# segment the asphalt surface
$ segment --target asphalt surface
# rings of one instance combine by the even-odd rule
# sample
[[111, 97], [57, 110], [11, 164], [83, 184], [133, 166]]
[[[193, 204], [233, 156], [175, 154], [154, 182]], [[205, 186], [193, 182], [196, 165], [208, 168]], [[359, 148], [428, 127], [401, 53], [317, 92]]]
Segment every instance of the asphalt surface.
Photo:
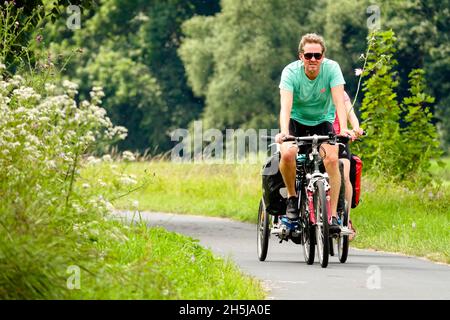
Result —
[[[405, 299], [409, 300], [450, 299], [450, 266], [431, 262], [423, 259], [401, 255], [350, 248], [348, 260], [342, 265], [336, 256], [330, 257], [327, 269], [321, 267], [316, 256], [314, 265], [307, 265], [304, 260], [302, 246], [289, 241], [280, 244], [278, 238], [272, 235], [269, 241], [269, 248], [266, 261], [260, 262], [257, 257], [256, 238], [257, 240], [256, 225], [233, 221], [228, 219], [197, 216], [142, 212], [141, 217], [149, 226], [162, 226], [168, 230], [180, 233], [199, 240], [201, 244], [220, 256], [231, 259], [247, 274], [262, 280], [268, 292], [268, 299], [302, 300], [307, 299], [338, 299], [369, 300], [373, 299], [394, 300]], [[118, 215], [131, 219], [134, 214], [130, 212], [119, 212]]]

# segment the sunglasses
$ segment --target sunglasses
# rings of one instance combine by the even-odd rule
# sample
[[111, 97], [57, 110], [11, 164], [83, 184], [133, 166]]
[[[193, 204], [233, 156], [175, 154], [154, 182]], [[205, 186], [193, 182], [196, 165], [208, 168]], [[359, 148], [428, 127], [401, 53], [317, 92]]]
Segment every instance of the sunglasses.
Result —
[[322, 57], [322, 53], [305, 53], [303, 54], [306, 60], [311, 60], [313, 56], [316, 60], [320, 60]]

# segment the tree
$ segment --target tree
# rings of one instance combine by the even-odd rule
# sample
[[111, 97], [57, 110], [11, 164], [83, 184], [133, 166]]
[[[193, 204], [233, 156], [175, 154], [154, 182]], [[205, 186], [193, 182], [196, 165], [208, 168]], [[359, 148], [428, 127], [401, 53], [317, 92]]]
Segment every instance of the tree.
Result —
[[30, 61], [34, 61], [33, 51], [28, 50], [29, 44], [35, 30], [49, 20], [54, 21], [63, 14], [62, 8], [72, 5], [77, 5], [82, 10], [92, 8], [98, 0], [8, 0], [0, 2], [0, 46], [1, 52], [0, 59], [7, 63], [8, 67], [12, 65], [13, 69], [20, 64], [22, 56], [26, 55]]
[[402, 98], [408, 96], [408, 75], [413, 68], [422, 68], [425, 72], [425, 81], [428, 85], [423, 90], [435, 97], [436, 102], [429, 110], [434, 114], [433, 123], [437, 122], [440, 129], [441, 145], [445, 152], [450, 152], [450, 114], [449, 110], [450, 104], [450, 85], [447, 77], [450, 72], [450, 44], [449, 37], [450, 25], [450, 0], [436, 0], [424, 1], [420, 0], [404, 1], [394, 1], [382, 0], [383, 4], [386, 9], [386, 26], [393, 29], [396, 33], [398, 38], [398, 60], [400, 61], [399, 72], [401, 79], [399, 96]]
[[[450, 71], [450, 46], [449, 37], [450, 5], [449, 0], [433, 0], [429, 1], [415, 0], [411, 1], [397, 0], [383, 0], [375, 3], [380, 11], [380, 26], [383, 31], [391, 29], [395, 32], [397, 40], [397, 49], [396, 56], [398, 63], [395, 68], [398, 73], [399, 79], [397, 94], [400, 101], [409, 95], [409, 73], [416, 68], [422, 68], [425, 72], [427, 86], [425, 90], [436, 98], [436, 102], [429, 110], [434, 114], [433, 123], [437, 122], [440, 129], [441, 146], [448, 151], [450, 144], [450, 116], [449, 107], [450, 103], [449, 84], [447, 77]], [[362, 1], [342, 0], [324, 0], [317, 10], [311, 13], [311, 20], [319, 22], [323, 27], [323, 33], [328, 43], [328, 56], [339, 62], [347, 83], [346, 88], [352, 96], [356, 88], [356, 79], [351, 76], [354, 68], [358, 67], [358, 57], [364, 50], [366, 36], [369, 30], [367, 23], [370, 17], [367, 11], [372, 2], [367, 0]], [[360, 103], [356, 103], [357, 111]]]
[[402, 172], [403, 178], [408, 178], [412, 180], [418, 177], [422, 178], [424, 183], [430, 182], [431, 178], [429, 174], [430, 159], [435, 158], [439, 158], [441, 154], [436, 127], [431, 123], [432, 119], [432, 115], [429, 106], [436, 100], [424, 92], [426, 85], [424, 79], [425, 72], [421, 69], [413, 69], [409, 75], [410, 90], [410, 96], [404, 98], [402, 106], [406, 127], [402, 129], [402, 150], [401, 154], [402, 160]]
[[[120, 148], [138, 149], [142, 152], [146, 149], [159, 152], [168, 150], [172, 144], [168, 135], [173, 129], [187, 127], [189, 122], [199, 116], [203, 106], [203, 99], [195, 98], [187, 84], [184, 68], [177, 54], [177, 49], [181, 41], [181, 23], [196, 14], [210, 14], [219, 9], [218, 1], [193, 0], [189, 1], [172, 0], [158, 1], [104, 0], [96, 11], [91, 10], [83, 20], [81, 30], [73, 32], [67, 29], [61, 21], [49, 28], [47, 36], [59, 45], [52, 45], [52, 51], [56, 53], [64, 52], [68, 55], [77, 48], [81, 48], [85, 52], [80, 56], [75, 56], [66, 67], [68, 72], [82, 79], [80, 90], [86, 96], [89, 86], [93, 83], [100, 85], [99, 78], [106, 82], [102, 84], [106, 91], [105, 107], [111, 114], [111, 118], [121, 122], [117, 124], [128, 126], [129, 138], [120, 144]], [[108, 67], [101, 59], [107, 57]], [[107, 54], [108, 50], [115, 54]]]
[[112, 122], [126, 127], [129, 133], [127, 139], [119, 144], [119, 149], [135, 149], [144, 150], [151, 146], [157, 146], [163, 144], [166, 139], [166, 129], [169, 125], [168, 116], [168, 108], [162, 98], [162, 92], [157, 80], [152, 74], [148, 67], [125, 56], [118, 52], [112, 51], [107, 47], [100, 47], [98, 54], [82, 69], [78, 69], [78, 74], [91, 85], [104, 87], [105, 97], [103, 104], [110, 115]]
[[[379, 31], [371, 33], [368, 37], [369, 47], [367, 61], [367, 66], [363, 72], [363, 76], [367, 77], [363, 85], [364, 97], [361, 108], [361, 119], [369, 135], [363, 139], [362, 152], [365, 164], [376, 174], [386, 177], [392, 177], [400, 181], [417, 182], [417, 178], [426, 183], [431, 180], [429, 170], [431, 158], [440, 156], [439, 146], [436, 127], [431, 123], [432, 117], [429, 107], [434, 98], [425, 93], [424, 70], [416, 69], [409, 74], [410, 96], [404, 98], [401, 106], [397, 101], [397, 95], [394, 90], [398, 88], [398, 73], [392, 69], [398, 63], [394, 57], [396, 38], [393, 30], [383, 32]], [[400, 127], [400, 121], [406, 126]]]

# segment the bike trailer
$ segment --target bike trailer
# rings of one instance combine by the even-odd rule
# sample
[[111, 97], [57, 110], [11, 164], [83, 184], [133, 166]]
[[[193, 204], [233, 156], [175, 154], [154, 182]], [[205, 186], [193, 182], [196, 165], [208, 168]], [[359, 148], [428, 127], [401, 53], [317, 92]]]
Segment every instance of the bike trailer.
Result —
[[280, 189], [285, 188], [285, 185], [280, 171], [279, 170], [280, 152], [277, 152], [267, 160], [262, 169], [261, 176], [262, 174], [262, 180], [263, 198], [266, 209], [267, 212], [272, 215], [281, 215], [285, 213], [286, 209], [286, 200], [280, 192]]
[[359, 203], [360, 199], [361, 185], [361, 179], [363, 163], [359, 157], [353, 154], [351, 156], [350, 175], [350, 179], [352, 186], [353, 190], [353, 194], [352, 199], [351, 208], [355, 208]]

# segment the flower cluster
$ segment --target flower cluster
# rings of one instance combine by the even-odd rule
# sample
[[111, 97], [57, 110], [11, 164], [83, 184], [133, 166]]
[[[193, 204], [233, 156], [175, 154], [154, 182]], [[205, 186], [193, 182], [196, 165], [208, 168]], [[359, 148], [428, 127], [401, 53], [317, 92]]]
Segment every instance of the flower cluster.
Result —
[[[45, 90], [38, 90], [29, 85], [19, 74], [7, 79], [0, 78], [0, 132], [0, 180], [5, 182], [8, 190], [17, 190], [26, 186], [33, 189], [37, 196], [42, 195], [47, 190], [40, 186], [51, 184], [62, 194], [70, 192], [70, 173], [77, 174], [79, 159], [85, 152], [97, 142], [109, 142], [125, 139], [127, 132], [126, 128], [113, 126], [106, 114], [106, 110], [98, 105], [99, 99], [102, 95], [102, 90], [98, 87], [93, 89], [93, 99], [89, 101], [83, 101], [78, 105], [75, 99], [77, 93], [78, 85], [66, 79], [61, 85], [54, 83], [45, 83]], [[4, 66], [0, 62], [0, 69]], [[48, 194], [44, 196], [51, 198]]]

